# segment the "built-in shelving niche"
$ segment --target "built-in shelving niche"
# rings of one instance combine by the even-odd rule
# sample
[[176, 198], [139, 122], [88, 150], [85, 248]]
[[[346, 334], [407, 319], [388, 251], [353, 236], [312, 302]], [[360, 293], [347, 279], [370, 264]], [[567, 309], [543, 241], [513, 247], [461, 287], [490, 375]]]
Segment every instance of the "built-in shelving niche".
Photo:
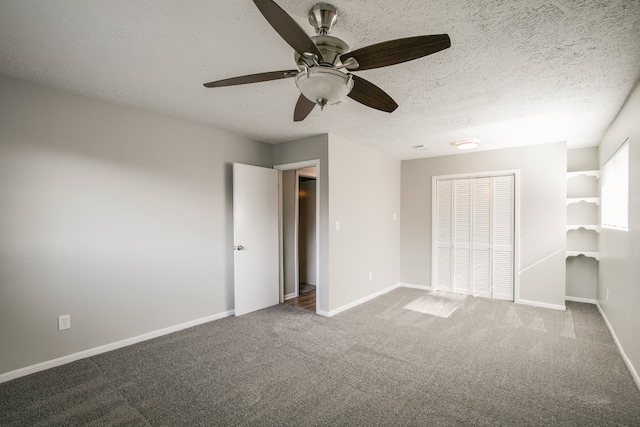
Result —
[[598, 182], [600, 175], [600, 170], [587, 170], [583, 171], [567, 172], [567, 247], [566, 256], [569, 257], [581, 255], [599, 260], [598, 245], [598, 235], [600, 231], [599, 220], [599, 208], [600, 202]]

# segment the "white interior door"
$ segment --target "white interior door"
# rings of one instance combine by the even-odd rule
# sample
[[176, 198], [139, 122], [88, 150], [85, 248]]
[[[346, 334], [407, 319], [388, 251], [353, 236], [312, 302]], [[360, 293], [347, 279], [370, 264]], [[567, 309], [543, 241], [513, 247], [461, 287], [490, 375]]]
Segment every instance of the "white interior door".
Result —
[[233, 164], [233, 205], [234, 239], [234, 311], [237, 316], [271, 306], [279, 303], [278, 216], [278, 170], [240, 164]]

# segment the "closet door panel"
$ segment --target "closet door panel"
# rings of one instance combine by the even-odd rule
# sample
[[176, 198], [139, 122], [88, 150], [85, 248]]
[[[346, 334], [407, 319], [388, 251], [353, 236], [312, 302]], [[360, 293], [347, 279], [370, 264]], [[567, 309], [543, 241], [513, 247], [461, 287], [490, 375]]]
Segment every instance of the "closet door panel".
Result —
[[510, 176], [501, 176], [493, 178], [492, 206], [493, 218], [492, 222], [493, 228], [492, 238], [493, 254], [493, 263], [492, 268], [493, 274], [492, 283], [493, 281], [492, 297], [496, 299], [513, 300], [513, 287], [514, 281], [513, 260], [514, 222], [514, 178], [511, 174]]
[[473, 237], [472, 242], [473, 246], [472, 253], [472, 295], [489, 298], [491, 297], [491, 239], [492, 177], [477, 178], [474, 180], [473, 197], [473, 212], [472, 221]]
[[472, 187], [473, 179], [458, 179], [453, 181], [454, 198], [453, 203], [454, 220], [453, 223], [454, 228], [453, 237], [454, 254], [453, 265], [454, 278], [453, 285], [453, 292], [461, 294], [471, 294], [471, 259], [472, 211]]
[[493, 264], [492, 268], [493, 272], [492, 283], [492, 298], [496, 299], [513, 301], [513, 253], [510, 251], [505, 251], [495, 250], [493, 254]]
[[437, 202], [436, 211], [436, 236], [433, 237], [437, 239], [435, 259], [435, 277], [434, 290], [446, 291], [450, 292], [453, 290], [452, 283], [453, 242], [452, 238], [453, 228], [453, 185], [451, 180], [446, 181], [437, 181], [436, 186], [436, 198]]

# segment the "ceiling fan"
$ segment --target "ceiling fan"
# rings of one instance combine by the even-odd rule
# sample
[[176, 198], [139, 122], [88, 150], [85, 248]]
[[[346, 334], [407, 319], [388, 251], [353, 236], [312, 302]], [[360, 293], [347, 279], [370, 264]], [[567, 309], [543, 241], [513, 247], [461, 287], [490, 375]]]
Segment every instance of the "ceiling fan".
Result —
[[281, 8], [273, 0], [252, 0], [270, 24], [278, 33], [295, 51], [295, 59], [298, 69], [286, 70], [254, 74], [215, 81], [203, 85], [208, 88], [223, 87], [289, 78], [295, 78], [295, 82], [301, 93], [294, 110], [294, 121], [302, 121], [308, 116], [316, 105], [322, 107], [340, 102], [346, 96], [364, 105], [382, 111], [391, 113], [398, 107], [397, 103], [384, 91], [372, 83], [358, 76], [351, 74], [350, 71], [361, 71], [388, 66], [420, 58], [451, 47], [450, 37], [446, 34], [417, 36], [383, 42], [351, 51], [348, 45], [341, 39], [328, 35], [337, 19], [337, 9], [328, 3], [319, 3], [313, 6], [309, 12], [309, 22], [316, 30], [316, 36], [311, 37]]

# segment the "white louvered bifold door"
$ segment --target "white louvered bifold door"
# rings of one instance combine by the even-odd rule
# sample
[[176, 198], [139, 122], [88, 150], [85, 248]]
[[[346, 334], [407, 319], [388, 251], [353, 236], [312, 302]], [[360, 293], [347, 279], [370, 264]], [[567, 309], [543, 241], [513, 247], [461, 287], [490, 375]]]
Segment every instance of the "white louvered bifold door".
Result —
[[473, 200], [473, 221], [472, 278], [472, 295], [491, 298], [491, 237], [492, 177], [474, 179]]
[[514, 301], [514, 175], [501, 176], [436, 180], [436, 201], [435, 238], [437, 243], [434, 258], [434, 290]]
[[514, 275], [513, 267], [514, 262], [514, 178], [511, 174], [510, 176], [493, 177], [492, 206], [493, 225], [492, 240], [493, 255], [492, 270], [492, 298], [513, 301]]
[[453, 188], [452, 181], [436, 181], [436, 235], [432, 237], [437, 239], [435, 258], [435, 278], [434, 289], [442, 291], [452, 292], [452, 237], [453, 229], [452, 225], [453, 213]]
[[454, 196], [453, 211], [454, 215], [453, 228], [453, 292], [461, 294], [471, 294], [471, 251], [472, 201], [471, 197], [472, 185], [473, 179], [458, 179], [453, 181], [453, 192]]

